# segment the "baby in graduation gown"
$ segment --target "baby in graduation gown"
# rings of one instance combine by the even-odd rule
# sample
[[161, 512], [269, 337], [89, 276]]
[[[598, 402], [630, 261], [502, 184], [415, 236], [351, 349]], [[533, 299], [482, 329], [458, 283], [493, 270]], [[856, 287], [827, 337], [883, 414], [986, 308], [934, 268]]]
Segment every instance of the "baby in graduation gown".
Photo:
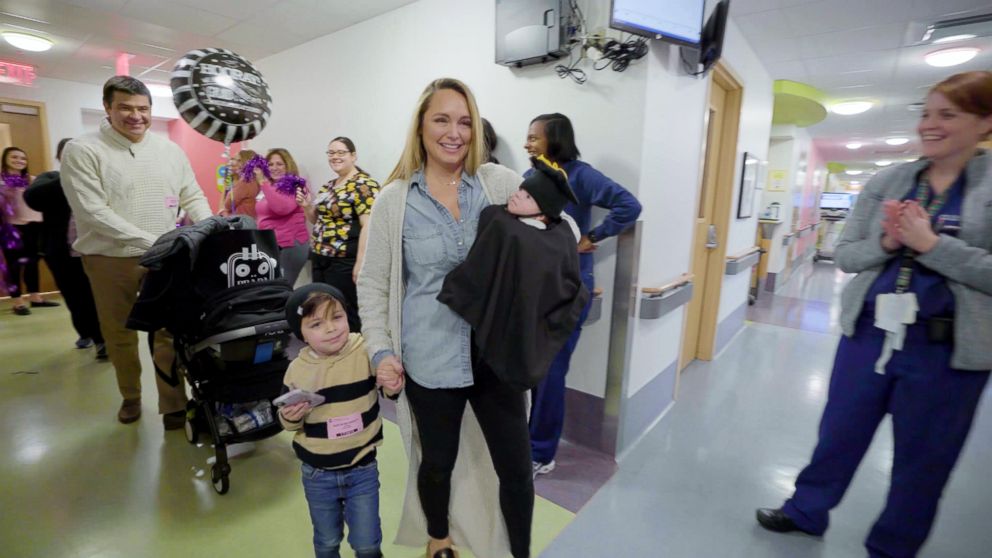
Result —
[[476, 239], [465, 260], [447, 275], [438, 299], [467, 321], [473, 329], [473, 340], [478, 358], [491, 368], [500, 380], [523, 391], [536, 386], [547, 373], [552, 360], [568, 339], [591, 295], [581, 281], [577, 248], [578, 230], [574, 222], [562, 211], [569, 202], [577, 203], [564, 170], [543, 158], [530, 158], [534, 169], [505, 206], [488, 206], [480, 215]]

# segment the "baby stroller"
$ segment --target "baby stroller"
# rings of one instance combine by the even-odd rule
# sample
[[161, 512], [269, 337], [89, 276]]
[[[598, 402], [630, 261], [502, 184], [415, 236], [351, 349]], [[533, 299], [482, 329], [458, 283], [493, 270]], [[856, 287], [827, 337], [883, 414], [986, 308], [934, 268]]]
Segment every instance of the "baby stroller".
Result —
[[154, 315], [165, 318], [165, 323], [141, 323], [144, 327], [165, 327], [175, 337], [176, 371], [188, 381], [192, 397], [187, 406], [186, 439], [194, 445], [204, 432], [212, 438], [217, 460], [211, 467], [211, 479], [216, 493], [225, 494], [229, 489], [230, 466], [226, 449], [229, 444], [255, 441], [273, 436], [282, 430], [272, 400], [281, 394], [283, 377], [290, 362], [285, 353], [292, 333], [285, 319], [285, 304], [292, 291], [277, 266], [277, 247], [273, 231], [256, 230], [252, 221], [244, 217], [214, 218], [164, 235], [141, 261], [150, 268], [128, 325]]

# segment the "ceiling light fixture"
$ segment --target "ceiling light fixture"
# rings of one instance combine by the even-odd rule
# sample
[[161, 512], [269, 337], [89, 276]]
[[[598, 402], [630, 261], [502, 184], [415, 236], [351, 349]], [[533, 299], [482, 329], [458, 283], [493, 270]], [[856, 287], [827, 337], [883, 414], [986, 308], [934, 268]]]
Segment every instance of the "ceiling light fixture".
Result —
[[963, 47], [961, 48], [953, 48], [940, 50], [929, 53], [924, 57], [925, 62], [930, 65], [936, 67], [947, 67], [959, 65], [967, 62], [973, 59], [979, 53], [980, 49], [972, 47]]
[[845, 174], [852, 176], [856, 176], [862, 174], [863, 172], [862, 170], [850, 169], [845, 171]]
[[43, 52], [51, 49], [54, 44], [50, 39], [24, 33], [14, 32], [3, 32], [2, 35], [5, 41], [11, 45], [22, 50], [34, 52]]
[[870, 101], [849, 101], [847, 102], [843, 102], [832, 105], [830, 110], [836, 114], [841, 115], [856, 115], [867, 111], [873, 107], [874, 103]]
[[880, 160], [875, 162], [876, 167], [877, 166], [882, 167], [888, 166], [893, 164], [893, 162], [889, 160]]
[[850, 142], [845, 145], [846, 149], [853, 150], [860, 149], [863, 145], [861, 142]]
[[908, 143], [910, 138], [902, 137], [891, 137], [886, 139], [885, 138], [885, 143], [891, 146], [900, 146]]

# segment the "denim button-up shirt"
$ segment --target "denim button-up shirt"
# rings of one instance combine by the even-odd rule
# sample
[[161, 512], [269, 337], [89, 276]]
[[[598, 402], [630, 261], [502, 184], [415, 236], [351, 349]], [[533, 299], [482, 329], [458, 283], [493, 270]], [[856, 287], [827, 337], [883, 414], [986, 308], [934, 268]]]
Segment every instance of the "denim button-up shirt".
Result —
[[465, 259], [475, 239], [480, 212], [490, 204], [478, 178], [463, 174], [458, 189], [460, 219], [456, 220], [448, 210], [430, 194], [422, 172], [417, 172], [412, 178], [407, 200], [403, 228], [403, 254], [405, 294], [402, 311], [402, 341], [403, 363], [405, 370], [417, 384], [429, 388], [458, 388], [473, 385], [471, 357], [471, 328], [463, 319], [437, 300], [445, 276]]

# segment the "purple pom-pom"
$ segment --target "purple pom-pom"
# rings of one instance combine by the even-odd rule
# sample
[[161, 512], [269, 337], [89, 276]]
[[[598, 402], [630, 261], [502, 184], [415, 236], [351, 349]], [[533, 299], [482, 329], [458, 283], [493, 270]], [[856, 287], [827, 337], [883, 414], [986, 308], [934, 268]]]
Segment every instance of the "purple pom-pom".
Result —
[[286, 174], [278, 179], [274, 184], [276, 190], [283, 194], [295, 196], [297, 191], [301, 189], [305, 190], [307, 186], [306, 180], [298, 175], [290, 174]]
[[268, 160], [257, 154], [244, 165], [240, 175], [242, 180], [247, 182], [255, 179], [255, 170], [260, 169], [265, 177], [271, 181], [271, 177], [267, 161]]
[[1, 177], [5, 185], [11, 188], [25, 188], [30, 184], [27, 175], [2, 173]]

